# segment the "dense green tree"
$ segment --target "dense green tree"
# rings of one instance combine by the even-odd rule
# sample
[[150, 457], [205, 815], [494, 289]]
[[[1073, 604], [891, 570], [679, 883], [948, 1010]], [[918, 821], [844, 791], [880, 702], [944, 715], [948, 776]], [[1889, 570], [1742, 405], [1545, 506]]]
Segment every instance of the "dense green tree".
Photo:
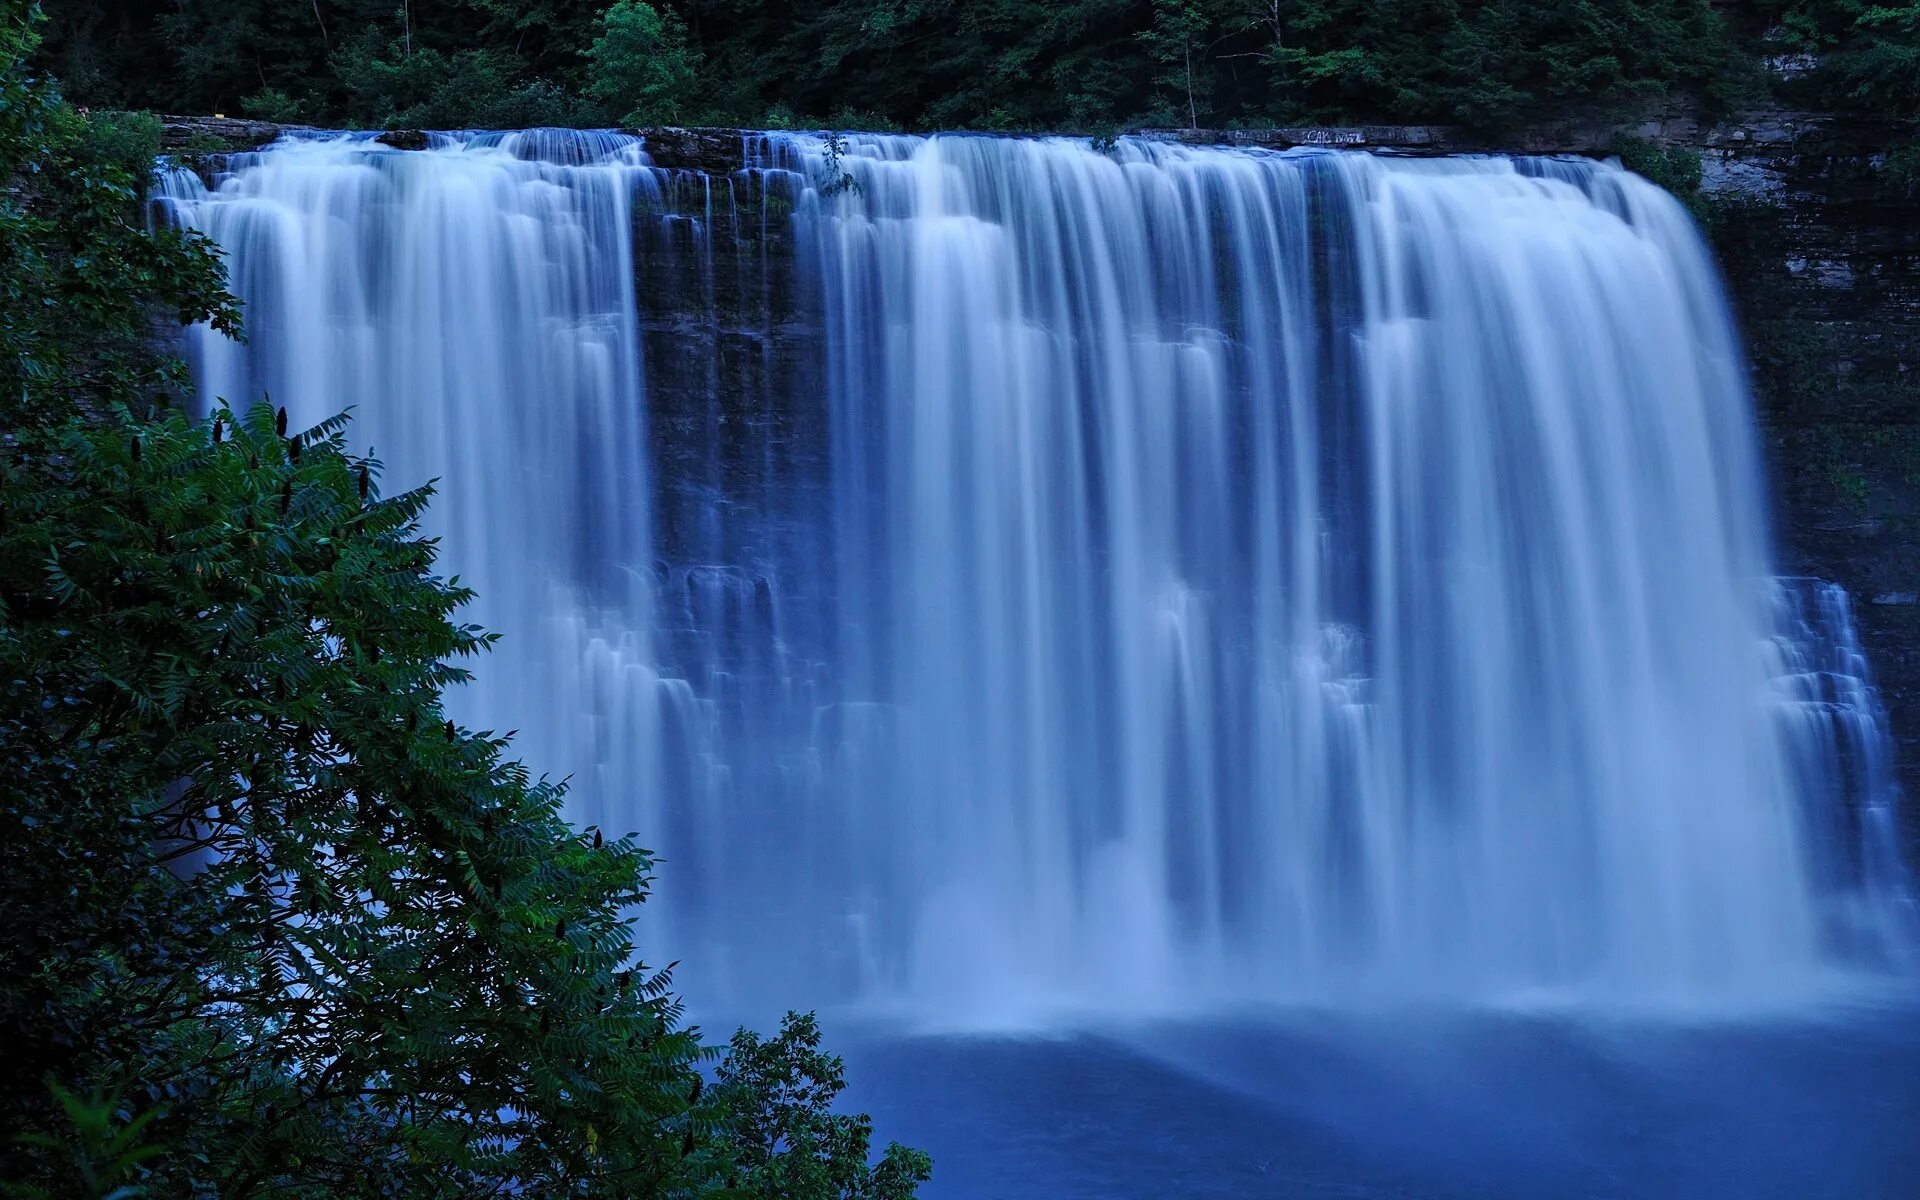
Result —
[[[510, 55], [495, 49], [442, 50], [426, 46], [408, 52], [402, 43], [370, 30], [334, 55], [334, 75], [343, 89], [345, 121], [359, 127], [445, 129], [585, 125], [603, 124], [606, 118], [600, 108], [582, 105], [577, 97], [549, 79], [518, 77]], [[256, 98], [252, 115], [265, 116]]]
[[[560, 1195], [585, 1191], [597, 1175], [620, 1174], [659, 1194], [698, 1190], [726, 1161], [707, 1147], [720, 1116], [694, 1088], [701, 1047], [677, 1022], [665, 975], [630, 969], [623, 909], [645, 897], [647, 858], [628, 839], [582, 841], [559, 817], [560, 792], [504, 759], [501, 739], [457, 729], [441, 710], [438, 691], [464, 675], [447, 661], [481, 651], [487, 639], [451, 619], [467, 595], [430, 574], [433, 550], [414, 530], [425, 492], [381, 499], [370, 485], [375, 466], [345, 452], [338, 423], [286, 435], [261, 405], [244, 419], [114, 414], [22, 438], [0, 487], [9, 519], [0, 543], [1, 663], [11, 687], [0, 713], [0, 766], [11, 786], [0, 914], [27, 932], [6, 950], [5, 1022], [27, 1048], [14, 1062], [26, 1080], [105, 1088], [162, 1111], [147, 1132], [170, 1152], [148, 1167], [162, 1194], [191, 1195], [200, 1172], [226, 1193], [474, 1195], [504, 1177]], [[34, 1128], [32, 1103], [8, 1125]]]
[[166, 72], [158, 82], [173, 94], [165, 100], [140, 100], [174, 111], [239, 113], [249, 107], [249, 98], [272, 92], [311, 99], [318, 87], [316, 76], [324, 70], [335, 30], [352, 29], [337, 16], [330, 26], [322, 6], [276, 0], [180, 0], [164, 8], [156, 23], [157, 37], [146, 52], [161, 60], [133, 63], [133, 68]]
[[196, 111], [240, 109], [356, 123], [469, 124], [526, 116], [578, 124], [627, 118], [771, 124], [781, 115], [839, 126], [1110, 129], [1125, 124], [1249, 124], [1307, 120], [1450, 121], [1491, 128], [1576, 105], [1585, 113], [1675, 94], [1714, 104], [1755, 80], [1712, 0], [1475, 0], [665, 0], [433, 0], [395, 6], [391, 0], [139, 0], [118, 17], [110, 0], [56, 0], [59, 33], [51, 61], [102, 102]]
[[863, 1116], [832, 1113], [830, 1105], [845, 1084], [842, 1061], [821, 1050], [821, 1033], [812, 1015], [789, 1015], [776, 1037], [764, 1039], [747, 1029], [737, 1033], [717, 1074], [718, 1087], [732, 1115], [739, 1188], [756, 1200], [790, 1200], [797, 1197], [851, 1197], [869, 1200], [907, 1200], [928, 1177], [930, 1164], [924, 1155], [892, 1144], [879, 1162], [869, 1164], [870, 1122]]
[[[1153, 0], [1153, 20], [1140, 37], [1157, 69], [1154, 80], [1160, 92], [1162, 104], [1154, 113], [1164, 123], [1181, 124], [1198, 129], [1203, 110], [1208, 109], [1212, 87], [1208, 64], [1210, 20], [1208, 14], [1198, 0]], [[1165, 121], [1169, 99], [1173, 121]]]
[[45, 1088], [116, 1096], [154, 1154], [128, 1173], [153, 1195], [484, 1196], [510, 1185], [545, 1196], [905, 1197], [927, 1173], [924, 1157], [896, 1148], [870, 1167], [865, 1121], [828, 1112], [842, 1078], [807, 1021], [769, 1044], [744, 1035], [709, 1089], [698, 1072], [709, 1053], [680, 1021], [667, 974], [634, 964], [625, 913], [647, 893], [649, 859], [631, 840], [574, 831], [560, 817], [561, 790], [504, 758], [505, 739], [456, 727], [440, 706], [440, 689], [465, 677], [449, 660], [481, 651], [488, 637], [451, 619], [466, 593], [430, 575], [433, 549], [414, 529], [426, 492], [379, 497], [376, 466], [346, 452], [339, 422], [289, 434], [267, 406], [196, 423], [175, 412], [64, 423], [6, 454], [0, 485], [0, 665], [11, 685], [0, 711], [0, 766], [11, 783], [0, 844], [0, 915], [16, 932], [0, 955], [0, 1016], [13, 1038], [0, 1118], [36, 1140], [11, 1154], [11, 1179], [61, 1181], [74, 1158], [107, 1173]]
[[699, 56], [688, 47], [685, 25], [670, 11], [662, 12], [643, 0], [619, 0], [603, 14], [600, 32], [588, 49], [588, 92], [615, 113], [621, 123], [635, 126], [680, 124], [687, 119], [695, 103]]
[[[631, 837], [571, 828], [561, 816], [562, 790], [508, 758], [508, 739], [453, 722], [441, 699], [492, 637], [456, 619], [467, 592], [433, 573], [436, 548], [416, 528], [428, 491], [382, 496], [378, 465], [347, 450], [342, 418], [297, 431], [267, 403], [193, 419], [168, 402], [181, 380], [156, 349], [167, 324], [237, 318], [208, 247], [142, 218], [155, 126], [82, 119], [27, 70], [32, 13], [9, 12], [0, 28], [0, 363], [0, 915], [0, 1024], [9, 1038], [0, 1087], [0, 1186], [16, 1196], [185, 1197], [773, 1196], [757, 1180], [805, 1181], [785, 1200], [900, 1200], [928, 1173], [925, 1157], [896, 1147], [870, 1165], [865, 1123], [829, 1112], [842, 1078], [802, 1018], [769, 1043], [749, 1037], [726, 1059], [683, 1023], [668, 973], [637, 962], [627, 916], [650, 889], [650, 858]], [[769, 1111], [790, 1134], [768, 1144]]]
[[1584, 0], [1547, 6], [1526, 0], [1492, 0], [1470, 5], [1448, 0], [1267, 0], [1259, 6], [1259, 24], [1270, 39], [1262, 57], [1278, 71], [1276, 100], [1279, 114], [1319, 119], [1358, 118], [1457, 122], [1491, 129], [1578, 106], [1588, 113], [1681, 91], [1704, 101], [1726, 100], [1728, 88], [1745, 79], [1730, 36], [1707, 0]]
[[150, 320], [159, 312], [183, 321], [208, 319], [229, 332], [237, 328], [237, 309], [222, 290], [220, 268], [198, 236], [169, 230], [150, 231], [139, 217], [139, 203], [160, 132], [153, 119], [110, 115], [84, 117], [49, 97], [22, 66], [36, 36], [30, 13], [9, 8], [0, 30], [0, 114], [0, 247], [0, 395], [13, 430], [122, 394], [140, 394], [178, 382], [174, 367], [150, 351]]

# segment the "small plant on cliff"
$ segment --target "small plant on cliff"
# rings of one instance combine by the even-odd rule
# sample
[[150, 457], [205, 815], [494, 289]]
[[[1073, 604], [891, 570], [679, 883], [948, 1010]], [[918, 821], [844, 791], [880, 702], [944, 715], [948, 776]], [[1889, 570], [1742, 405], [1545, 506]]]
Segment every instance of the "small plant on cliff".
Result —
[[823, 197], [831, 197], [843, 194], [859, 194], [861, 190], [860, 182], [845, 166], [845, 160], [849, 152], [849, 147], [844, 134], [830, 131], [823, 136], [823, 152], [826, 170], [824, 176], [818, 183], [818, 190]]
[[1616, 140], [1610, 149], [1624, 167], [1660, 186], [1679, 200], [1704, 224], [1710, 220], [1712, 214], [1701, 191], [1703, 165], [1700, 152], [1687, 147], [1663, 147], [1644, 138], [1624, 137]]

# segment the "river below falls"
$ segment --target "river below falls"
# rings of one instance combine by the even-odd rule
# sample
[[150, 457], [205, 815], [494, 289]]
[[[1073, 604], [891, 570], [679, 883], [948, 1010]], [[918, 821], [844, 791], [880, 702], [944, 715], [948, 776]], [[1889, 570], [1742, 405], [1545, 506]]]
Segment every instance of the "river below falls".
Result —
[[1559, 1015], [1309, 1015], [1101, 1029], [1067, 1036], [897, 1036], [834, 1020], [827, 1032], [848, 1060], [851, 1106], [872, 1112], [878, 1135], [926, 1148], [936, 1160], [927, 1200], [1170, 1200], [1337, 1197], [1503, 1200], [1684, 1197], [1688, 1200], [1907, 1200], [1920, 1195], [1920, 1005], [1903, 1003], [1833, 1012], [1814, 1018], [1699, 1022], [1575, 1019]]

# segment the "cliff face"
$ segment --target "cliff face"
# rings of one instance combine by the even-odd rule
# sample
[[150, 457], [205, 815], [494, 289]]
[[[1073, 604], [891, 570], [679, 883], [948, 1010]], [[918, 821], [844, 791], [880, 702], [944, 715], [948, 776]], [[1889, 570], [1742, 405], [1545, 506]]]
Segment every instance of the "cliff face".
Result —
[[[638, 315], [656, 460], [654, 511], [656, 566], [667, 583], [659, 633], [666, 657], [693, 664], [719, 657], [731, 664], [721, 704], [734, 704], [828, 657], [827, 648], [800, 643], [804, 633], [780, 626], [781, 606], [819, 604], [834, 564], [803, 552], [810, 530], [828, 522], [826, 488], [830, 450], [823, 332], [798, 274], [803, 258], [794, 252], [790, 201], [755, 173], [737, 172], [742, 141], [674, 131], [679, 137], [649, 140], [649, 154], [663, 170], [659, 196], [642, 199], [634, 222]], [[780, 662], [764, 657], [776, 643]]]
[[[1835, 580], [1855, 596], [1861, 630], [1892, 718], [1905, 781], [1920, 790], [1920, 206], [1888, 198], [1873, 173], [1883, 139], [1818, 113], [1752, 111], [1711, 126], [1677, 114], [1624, 130], [1616, 125], [1545, 125], [1495, 147], [1438, 126], [1145, 132], [1146, 137], [1270, 147], [1323, 146], [1424, 154], [1496, 150], [1608, 155], [1627, 138], [1700, 157], [1700, 196], [1753, 359], [1757, 405], [1777, 498], [1776, 532], [1785, 571]], [[726, 629], [772, 620], [770, 582], [754, 573], [794, 531], [782, 527], [817, 504], [830, 453], [818, 330], [810, 325], [784, 200], [743, 165], [737, 130], [647, 130], [649, 153], [664, 172], [661, 194], [636, 223], [642, 329], [654, 418], [668, 430], [657, 513], [665, 562], [731, 564], [723, 568], [676, 567], [689, 608], [727, 596]], [[250, 149], [280, 132], [260, 122], [168, 117], [170, 147]], [[404, 130], [382, 139], [404, 149], [426, 142]], [[784, 579], [785, 588], [825, 586], [825, 563], [818, 579]]]
[[1920, 787], [1920, 484], [1920, 206], [1888, 197], [1874, 170], [1882, 146], [1873, 134], [1814, 114], [1756, 113], [1720, 127], [1650, 129], [1658, 140], [1699, 151], [1712, 231], [1753, 362], [1756, 401], [1776, 495], [1776, 534], [1785, 570], [1835, 580], [1854, 595], [1861, 632], [1887, 704], [1909, 793]]

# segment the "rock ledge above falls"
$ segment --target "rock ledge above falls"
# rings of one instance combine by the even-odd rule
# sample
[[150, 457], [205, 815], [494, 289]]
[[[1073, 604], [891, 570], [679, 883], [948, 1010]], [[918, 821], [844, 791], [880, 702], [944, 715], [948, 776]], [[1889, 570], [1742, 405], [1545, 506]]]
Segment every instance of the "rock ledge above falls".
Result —
[[[221, 116], [162, 115], [162, 147], [174, 151], [197, 149], [216, 153], [255, 150], [285, 134], [317, 134], [325, 131], [312, 127]], [[658, 127], [630, 130], [646, 137], [648, 152], [656, 165], [669, 169], [725, 174], [743, 167], [742, 129]], [[424, 150], [430, 143], [425, 131], [399, 128], [377, 134], [376, 141], [400, 150]]]
[[162, 144], [165, 149], [174, 150], [207, 148], [222, 151], [236, 151], [254, 149], [290, 132], [319, 132], [312, 127], [228, 117], [222, 115], [206, 116], [162, 115]]
[[[1264, 129], [1142, 129], [1129, 131], [1132, 136], [1197, 145], [1222, 145], [1283, 149], [1309, 147], [1391, 150], [1437, 154], [1491, 148], [1453, 127], [1424, 125], [1372, 125], [1345, 127], [1280, 127]], [[658, 164], [671, 168], [727, 172], [742, 166], [741, 137], [753, 131], [730, 127], [666, 127], [635, 128], [628, 131], [646, 137], [648, 151]], [[223, 116], [163, 115], [163, 144], [171, 150], [195, 146], [218, 150], [249, 150], [271, 142], [283, 133], [318, 133], [314, 127]], [[398, 149], [424, 149], [429, 143], [423, 130], [407, 129], [382, 132], [376, 140]]]
[[[1879, 153], [1885, 145], [1885, 131], [1857, 128], [1825, 114], [1773, 109], [1745, 111], [1716, 122], [1705, 122], [1678, 108], [1632, 124], [1601, 121], [1544, 123], [1495, 141], [1458, 127], [1439, 125], [1308, 126], [1255, 129], [1138, 129], [1131, 135], [1158, 141], [1281, 149], [1321, 147], [1427, 155], [1458, 153], [1607, 154], [1624, 136], [1697, 151], [1702, 155], [1704, 191], [1773, 200], [1783, 199], [1781, 179], [1789, 162], [1809, 155], [1859, 157]], [[743, 166], [742, 129], [721, 127], [653, 127], [630, 130], [647, 138], [647, 151], [658, 167], [725, 175]], [[284, 133], [318, 133], [313, 127], [218, 116], [163, 116], [164, 144], [171, 149], [248, 150], [267, 143]], [[382, 132], [377, 140], [398, 149], [421, 150], [429, 144], [425, 132], [411, 129]]]

